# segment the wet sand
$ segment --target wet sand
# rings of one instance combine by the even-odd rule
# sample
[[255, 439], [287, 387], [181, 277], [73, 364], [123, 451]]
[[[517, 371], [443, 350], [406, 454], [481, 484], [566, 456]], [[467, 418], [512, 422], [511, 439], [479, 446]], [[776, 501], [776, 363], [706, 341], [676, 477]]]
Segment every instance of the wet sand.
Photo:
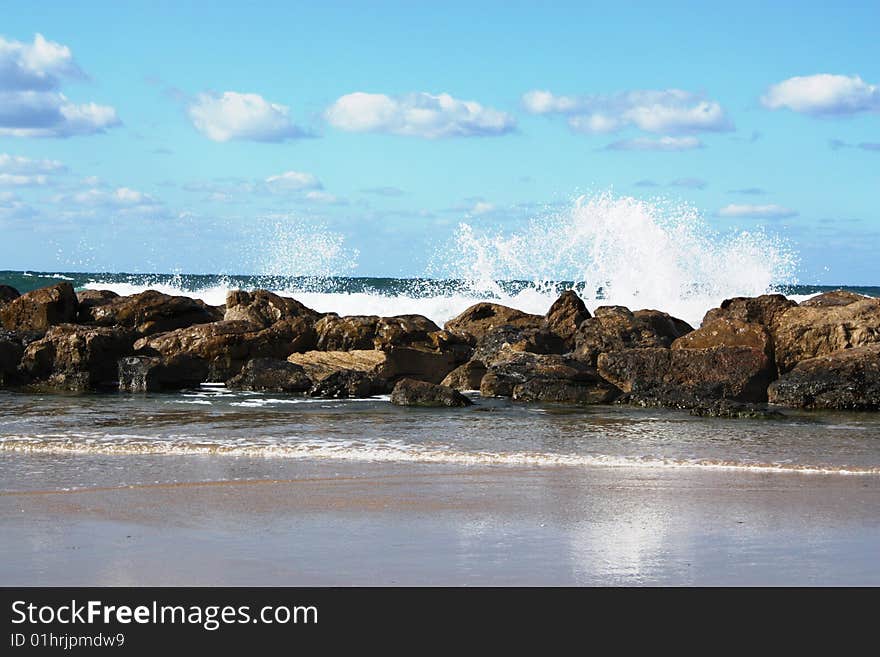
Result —
[[707, 472], [696, 469], [463, 467], [302, 460], [280, 464], [269, 478], [197, 483], [201, 471], [193, 468], [191, 483], [112, 485], [68, 491], [30, 485], [0, 493], [0, 585], [818, 585], [880, 585], [880, 477], [860, 476]]

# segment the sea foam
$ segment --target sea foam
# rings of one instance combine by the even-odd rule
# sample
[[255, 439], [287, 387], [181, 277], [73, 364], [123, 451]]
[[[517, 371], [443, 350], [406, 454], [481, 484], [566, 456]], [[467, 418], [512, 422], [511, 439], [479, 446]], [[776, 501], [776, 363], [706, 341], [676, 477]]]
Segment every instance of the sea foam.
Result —
[[[257, 269], [259, 284], [277, 293], [291, 295], [318, 311], [351, 315], [360, 314], [389, 315], [418, 313], [441, 324], [478, 301], [494, 301], [536, 314], [544, 314], [563, 288], [573, 288], [583, 297], [590, 311], [601, 305], [623, 305], [632, 309], [657, 308], [698, 326], [706, 310], [733, 296], [754, 296], [772, 291], [775, 287], [794, 283], [798, 257], [785, 242], [760, 230], [722, 233], [712, 228], [694, 207], [657, 200], [646, 201], [607, 193], [579, 197], [563, 210], [543, 213], [513, 230], [488, 229], [463, 221], [447, 242], [439, 245], [426, 267], [426, 280], [414, 280], [399, 289], [351, 292], [323, 283], [333, 276], [357, 275], [357, 250], [346, 247], [341, 235], [328, 231], [304, 231], [279, 222]], [[90, 281], [85, 287], [110, 289], [120, 294], [131, 294], [150, 288], [168, 293], [195, 296], [214, 306], [224, 304], [227, 290], [243, 286], [240, 281], [229, 281], [193, 290], [174, 279], [156, 283]], [[292, 277], [308, 277], [304, 283], [291, 284]]]

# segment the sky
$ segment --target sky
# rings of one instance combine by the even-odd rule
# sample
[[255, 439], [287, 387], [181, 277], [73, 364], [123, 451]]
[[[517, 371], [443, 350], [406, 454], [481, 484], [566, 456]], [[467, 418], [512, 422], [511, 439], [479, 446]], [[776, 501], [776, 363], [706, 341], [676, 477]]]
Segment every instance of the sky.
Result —
[[787, 240], [800, 255], [798, 278], [803, 283], [880, 285], [876, 254], [880, 245], [880, 2], [599, 3], [581, 2], [152, 2], [40, 2], [0, 2], [0, 269], [83, 271], [258, 273], [280, 266], [288, 274], [320, 273], [321, 266], [352, 275], [418, 276], [425, 273], [432, 255], [463, 221], [491, 230], [512, 231], [540, 213], [564, 212], [575, 197], [604, 192], [695, 207], [713, 232], [763, 230]]

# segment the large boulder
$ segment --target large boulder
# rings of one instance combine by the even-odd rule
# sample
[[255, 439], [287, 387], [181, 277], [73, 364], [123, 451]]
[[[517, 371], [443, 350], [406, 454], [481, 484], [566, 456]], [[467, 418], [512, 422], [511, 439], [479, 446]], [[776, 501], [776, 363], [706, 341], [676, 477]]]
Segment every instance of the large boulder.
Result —
[[265, 290], [256, 290], [251, 292], [239, 290], [234, 290], [227, 293], [225, 308], [224, 321], [245, 321], [262, 328], [267, 328], [279, 321], [299, 317], [310, 317], [317, 320], [318, 313], [292, 298], [280, 296]]
[[306, 392], [312, 388], [312, 382], [302, 367], [293, 363], [283, 360], [271, 358], [258, 358], [247, 361], [241, 372], [227, 381], [226, 386], [233, 389], [294, 393]]
[[207, 380], [224, 381], [238, 374], [249, 359], [265, 357], [283, 359], [297, 351], [306, 351], [315, 347], [315, 334], [311, 319], [306, 317], [298, 317], [280, 321], [267, 328], [258, 328], [248, 321], [223, 321], [196, 325], [142, 338], [136, 342], [134, 346], [139, 355], [160, 356], [166, 360], [178, 356], [199, 359], [208, 365]]
[[166, 358], [151, 356], [127, 356], [118, 360], [118, 370], [119, 390], [125, 392], [145, 392], [196, 387], [209, 379], [209, 365], [205, 360], [185, 354]]
[[692, 331], [692, 327], [684, 321], [657, 310], [641, 310], [633, 312], [623, 306], [602, 306], [595, 310], [594, 316], [582, 322], [574, 338], [575, 344], [574, 355], [595, 365], [600, 354], [607, 352], [633, 348], [668, 347], [678, 338]]
[[771, 329], [773, 340], [776, 363], [781, 373], [789, 371], [800, 361], [834, 353], [842, 350], [880, 342], [880, 299], [863, 298], [844, 305], [834, 305], [794, 306], [776, 318]]
[[217, 308], [207, 305], [203, 301], [183, 296], [172, 296], [153, 290], [148, 290], [134, 295], [109, 299], [107, 303], [89, 306], [81, 322], [99, 326], [122, 326], [132, 329], [142, 336], [166, 332], [195, 325], [217, 322], [223, 318], [223, 313]]
[[481, 302], [471, 306], [454, 318], [445, 323], [444, 328], [449, 332], [459, 337], [470, 344], [475, 344], [482, 337], [498, 327], [507, 325], [519, 328], [528, 328], [541, 329], [545, 321], [544, 317], [527, 313], [495, 303]]
[[391, 394], [391, 403], [400, 406], [438, 407], [463, 407], [473, 405], [469, 399], [451, 387], [406, 378], [399, 381], [395, 386]]
[[442, 380], [441, 385], [450, 387], [459, 390], [479, 390], [481, 382], [487, 371], [487, 367], [481, 361], [471, 360], [458, 367], [451, 372]]
[[558, 335], [543, 327], [539, 328], [529, 327], [518, 327], [511, 325], [505, 325], [495, 328], [478, 338], [473, 353], [471, 357], [489, 367], [502, 353], [508, 350], [545, 354], [561, 354], [568, 351], [565, 341]]
[[17, 331], [46, 331], [50, 326], [76, 321], [78, 302], [74, 290], [69, 282], [64, 281], [51, 286], [38, 289], [24, 294], [0, 305], [0, 322], [5, 329]]
[[511, 396], [514, 400], [525, 401], [560, 402], [582, 404], [608, 403], [618, 397], [621, 391], [601, 378], [593, 367], [581, 360], [567, 356], [509, 351], [506, 358], [500, 359], [490, 366], [480, 385], [480, 391], [483, 396]]
[[803, 301], [800, 305], [807, 307], [818, 307], [841, 306], [871, 298], [864, 295], [840, 289], [833, 291], [822, 293]]
[[136, 336], [132, 330], [118, 327], [93, 327], [67, 324], [50, 327], [44, 338], [29, 344], [25, 350], [20, 368], [28, 382], [44, 383], [51, 387], [73, 390], [83, 390], [116, 386], [118, 379], [118, 360], [131, 352]]
[[375, 349], [384, 350], [400, 347], [411, 347], [421, 349], [440, 351], [454, 350], [462, 351], [462, 341], [455, 336], [443, 331], [431, 320], [421, 315], [405, 315], [389, 317], [369, 316], [341, 316], [334, 314], [327, 314], [317, 321], [316, 326], [318, 349], [329, 351], [364, 350]]
[[790, 407], [817, 409], [861, 410], [880, 410], [880, 344], [871, 344], [801, 361], [789, 372], [771, 384], [768, 390], [769, 402]]
[[600, 354], [598, 361], [598, 370], [600, 375], [626, 393], [631, 401], [648, 405], [660, 405], [691, 407], [706, 400], [723, 399], [745, 402], [766, 402], [768, 386], [772, 378], [772, 362], [762, 350], [749, 347], [715, 347], [703, 349], [682, 349], [648, 348], [630, 349]]
[[754, 323], [769, 327], [773, 325], [777, 318], [791, 308], [798, 304], [780, 294], [769, 294], [756, 297], [736, 297], [723, 301], [719, 308], [710, 309], [703, 318], [703, 324], [719, 319], [732, 319], [747, 323]]
[[378, 392], [388, 392], [397, 380], [408, 377], [437, 384], [458, 365], [452, 354], [405, 348], [394, 348], [387, 350], [313, 351], [291, 354], [288, 358], [289, 362], [302, 366], [309, 377], [315, 382], [320, 381], [338, 371], [362, 371], [375, 381], [374, 389]]
[[441, 330], [434, 322], [424, 316], [411, 314], [389, 317], [380, 317], [375, 326], [375, 331], [373, 339], [373, 348], [378, 349], [387, 349], [393, 347], [401, 347], [412, 346], [425, 347], [436, 345], [436, 336]]
[[766, 328], [760, 324], [743, 322], [737, 319], [725, 318], [719, 318], [702, 324], [700, 328], [676, 339], [671, 345], [671, 349], [702, 349], [716, 347], [731, 347], [744, 346], [759, 349], [772, 358], [773, 350], [771, 337]]
[[334, 398], [363, 398], [382, 393], [387, 392], [386, 382], [373, 378], [369, 373], [358, 370], [348, 370], [344, 369], [335, 371], [321, 380], [315, 382], [309, 392], [311, 397]]
[[114, 300], [119, 298], [120, 295], [110, 290], [101, 290], [87, 289], [76, 293], [78, 304], [77, 323], [89, 323], [92, 317], [91, 312], [94, 307], [110, 303]]
[[575, 335], [580, 324], [591, 316], [583, 301], [574, 290], [567, 290], [553, 303], [545, 316], [546, 324], [549, 331], [558, 336], [563, 341], [566, 351], [573, 349], [575, 342]]
[[24, 352], [24, 347], [20, 335], [15, 332], [10, 331], [0, 330], [0, 385], [5, 385], [15, 382], [20, 362]]
[[335, 351], [362, 350], [373, 349], [377, 326], [380, 320], [379, 316], [340, 316], [331, 314], [323, 317], [316, 323], [315, 327], [317, 334], [317, 346], [318, 350]]
[[0, 285], [0, 305], [7, 303], [21, 296], [20, 292], [12, 286], [6, 285]]
[[376, 378], [385, 378], [386, 373], [390, 369], [388, 353], [377, 350], [325, 351], [314, 350], [289, 355], [287, 361], [303, 369], [312, 382], [319, 381], [338, 371], [345, 370], [351, 370], [365, 372]]

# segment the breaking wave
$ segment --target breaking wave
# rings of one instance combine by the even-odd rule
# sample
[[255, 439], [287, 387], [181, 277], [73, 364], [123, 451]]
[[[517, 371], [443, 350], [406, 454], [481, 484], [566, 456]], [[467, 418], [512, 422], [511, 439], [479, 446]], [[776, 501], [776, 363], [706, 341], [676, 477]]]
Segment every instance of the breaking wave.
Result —
[[758, 295], [795, 282], [797, 256], [785, 242], [760, 230], [721, 234], [710, 227], [695, 208], [661, 201], [647, 201], [605, 193], [580, 197], [564, 210], [545, 213], [512, 230], [486, 229], [462, 222], [449, 241], [439, 246], [426, 268], [424, 279], [369, 279], [370, 283], [353, 285], [350, 277], [356, 273], [358, 252], [347, 246], [342, 235], [318, 226], [306, 227], [284, 219], [267, 223], [266, 234], [254, 246], [256, 276], [218, 277], [212, 284], [194, 288], [179, 277], [161, 280], [89, 281], [84, 287], [111, 289], [123, 295], [151, 288], [172, 294], [194, 295], [214, 305], [223, 304], [228, 289], [265, 287], [279, 293], [292, 295], [319, 311], [346, 314], [422, 314], [441, 324], [477, 301], [493, 301], [543, 315], [562, 289], [575, 288], [592, 310], [601, 305], [623, 305], [634, 309], [654, 307], [698, 325], [705, 311], [729, 297]]

